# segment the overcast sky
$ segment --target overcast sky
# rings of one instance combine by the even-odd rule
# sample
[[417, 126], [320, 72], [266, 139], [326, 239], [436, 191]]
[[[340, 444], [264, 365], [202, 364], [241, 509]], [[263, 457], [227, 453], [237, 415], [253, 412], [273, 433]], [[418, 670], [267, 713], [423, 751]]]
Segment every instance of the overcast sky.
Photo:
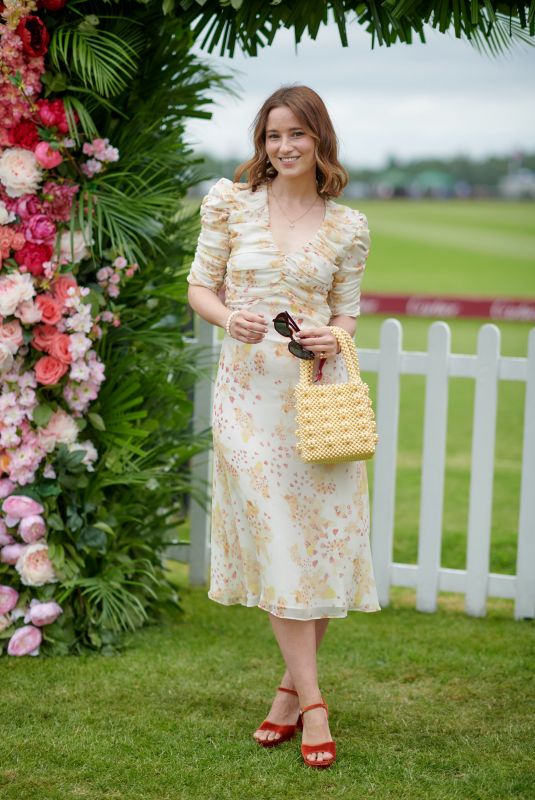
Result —
[[261, 50], [256, 58], [246, 57], [239, 50], [233, 59], [203, 52], [197, 46], [193, 52], [217, 67], [218, 71], [234, 72], [240, 99], [218, 92], [214, 94], [213, 118], [207, 121], [195, 120], [188, 124], [188, 139], [195, 148], [218, 156], [245, 159], [252, 151], [249, 127], [258, 109], [270, 93], [285, 83], [302, 83], [310, 86], [322, 96], [332, 117], [339, 138], [341, 161], [354, 166], [381, 166], [391, 154], [404, 161], [412, 157], [466, 155], [477, 157], [507, 154], [514, 150], [535, 151], [535, 48], [524, 45], [497, 59], [479, 53], [463, 40], [425, 28], [427, 43], [400, 44], [371, 48], [371, 36], [357, 23], [348, 24], [349, 48], [342, 48], [336, 26], [332, 24], [321, 29], [316, 40], [303, 40], [296, 50], [292, 30], [281, 30], [272, 46]]

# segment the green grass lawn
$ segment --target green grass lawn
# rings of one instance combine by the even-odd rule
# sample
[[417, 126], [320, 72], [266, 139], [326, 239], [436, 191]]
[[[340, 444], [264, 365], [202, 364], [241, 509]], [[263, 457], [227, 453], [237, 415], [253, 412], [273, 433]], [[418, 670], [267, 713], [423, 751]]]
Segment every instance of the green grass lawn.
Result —
[[[321, 796], [351, 800], [533, 800], [535, 781], [534, 741], [535, 655], [534, 622], [512, 620], [512, 601], [490, 599], [485, 619], [465, 616], [461, 596], [442, 592], [436, 614], [416, 612], [414, 591], [393, 587], [390, 605], [377, 614], [350, 613], [347, 619], [332, 621], [319, 654], [320, 684], [330, 708], [331, 733], [337, 742], [338, 760], [328, 771], [311, 770], [301, 762], [298, 739], [271, 750], [261, 749], [250, 736], [264, 718], [283, 669], [266, 613], [256, 608], [224, 607], [207, 600], [206, 589], [188, 588], [186, 566], [168, 563], [180, 587], [183, 615], [129, 637], [125, 653], [114, 658], [3, 658], [0, 667], [3, 730], [0, 742], [0, 797], [4, 800], [309, 800]], [[369, 219], [373, 240], [363, 290], [404, 291], [534, 297], [535, 293], [533, 203], [429, 203], [365, 201], [360, 204]], [[524, 387], [520, 383], [500, 384], [495, 474], [491, 560], [492, 571], [515, 573]], [[473, 381], [453, 378], [450, 392], [442, 565], [459, 569], [465, 565]], [[405, 375], [402, 379], [395, 527], [395, 561], [416, 561], [424, 378]], [[504, 355], [525, 356], [529, 325], [500, 322]], [[474, 353], [480, 321], [452, 320], [452, 351]], [[405, 349], [425, 350], [430, 319], [402, 318]], [[359, 347], [378, 347], [381, 317], [359, 318], [356, 341]], [[375, 397], [375, 375], [364, 375]], [[373, 461], [369, 463], [370, 492], [373, 488]]]
[[250, 735], [265, 717], [283, 669], [266, 613], [256, 608], [224, 607], [207, 599], [205, 589], [188, 589], [184, 567], [175, 567], [184, 614], [160, 628], [148, 628], [131, 638], [127, 652], [114, 658], [3, 659], [1, 696], [3, 729], [1, 740], [0, 793], [2, 800], [294, 800], [326, 797], [359, 800], [532, 800], [535, 781], [533, 706], [535, 702], [533, 623], [512, 621], [503, 601], [493, 603], [486, 619], [469, 618], [444, 596], [437, 614], [414, 612], [412, 592], [394, 588], [392, 605], [374, 614], [351, 612], [346, 619], [332, 620], [319, 653], [320, 684], [330, 710], [331, 734], [337, 743], [338, 759], [327, 771], [312, 770], [301, 762], [299, 738], [271, 750], [260, 749]]
[[530, 202], [468, 201], [441, 201], [433, 202], [397, 200], [393, 201], [364, 200], [350, 203], [360, 208], [367, 215], [371, 236], [371, 246], [362, 291], [407, 292], [499, 297], [535, 297], [535, 204]]

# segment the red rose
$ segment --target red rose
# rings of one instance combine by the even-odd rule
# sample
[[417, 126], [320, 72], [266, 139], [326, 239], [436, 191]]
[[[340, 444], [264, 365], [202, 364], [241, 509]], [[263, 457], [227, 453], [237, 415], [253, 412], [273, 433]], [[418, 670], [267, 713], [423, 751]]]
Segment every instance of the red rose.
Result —
[[52, 325], [58, 322], [61, 317], [61, 310], [59, 305], [53, 297], [49, 294], [44, 293], [36, 296], [35, 302], [41, 313], [43, 322]]
[[9, 144], [13, 146], [18, 146], [25, 149], [32, 150], [39, 141], [39, 136], [36, 125], [32, 122], [28, 120], [23, 120], [7, 130], [7, 133]]
[[22, 40], [24, 53], [31, 57], [43, 56], [47, 51], [50, 38], [46, 27], [40, 18], [34, 15], [30, 15], [22, 18], [19, 22], [16, 29], [16, 33]]
[[60, 10], [67, 4], [67, 0], [38, 0], [38, 8], [44, 8], [49, 11], [54, 12]]
[[[41, 99], [37, 100], [37, 104], [41, 120], [46, 127], [52, 127], [56, 126], [61, 133], [65, 134], [69, 132], [69, 128], [62, 99], [58, 98], [52, 101]], [[75, 114], [75, 121], [78, 122], [78, 115]]]
[[70, 340], [70, 335], [63, 333], [59, 333], [52, 341], [50, 347], [49, 354], [63, 363], [70, 364], [72, 361], [72, 357], [69, 346]]
[[40, 358], [34, 366], [35, 375], [38, 382], [44, 385], [55, 385], [68, 370], [68, 365], [51, 356], [46, 355]]
[[34, 348], [42, 352], [48, 353], [55, 338], [60, 334], [58, 330], [54, 325], [48, 324], [39, 324], [34, 327], [31, 343]]
[[32, 275], [36, 276], [44, 275], [43, 262], [51, 260], [53, 249], [49, 244], [35, 244], [28, 242], [22, 248], [15, 253], [15, 259], [19, 265], [24, 265]]

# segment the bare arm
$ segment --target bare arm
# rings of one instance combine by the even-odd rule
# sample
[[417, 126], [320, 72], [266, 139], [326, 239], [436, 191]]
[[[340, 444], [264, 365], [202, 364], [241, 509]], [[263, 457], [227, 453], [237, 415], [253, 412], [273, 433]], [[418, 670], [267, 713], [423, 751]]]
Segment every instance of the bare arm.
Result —
[[328, 323], [328, 326], [336, 326], [345, 329], [353, 337], [356, 329], [356, 317], [352, 317], [347, 315], [341, 314], [333, 315]]
[[188, 287], [188, 302], [191, 308], [205, 320], [214, 325], [224, 328], [230, 311], [222, 302], [214, 291], [204, 286], [190, 284]]

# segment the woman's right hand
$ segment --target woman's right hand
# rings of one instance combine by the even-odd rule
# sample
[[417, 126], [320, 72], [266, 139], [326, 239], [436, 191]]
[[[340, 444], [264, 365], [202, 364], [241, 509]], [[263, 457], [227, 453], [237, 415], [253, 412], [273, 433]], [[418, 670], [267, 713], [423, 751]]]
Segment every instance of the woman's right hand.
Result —
[[232, 337], [248, 344], [261, 342], [269, 329], [263, 314], [255, 314], [246, 310], [242, 310], [232, 318], [229, 329]]

